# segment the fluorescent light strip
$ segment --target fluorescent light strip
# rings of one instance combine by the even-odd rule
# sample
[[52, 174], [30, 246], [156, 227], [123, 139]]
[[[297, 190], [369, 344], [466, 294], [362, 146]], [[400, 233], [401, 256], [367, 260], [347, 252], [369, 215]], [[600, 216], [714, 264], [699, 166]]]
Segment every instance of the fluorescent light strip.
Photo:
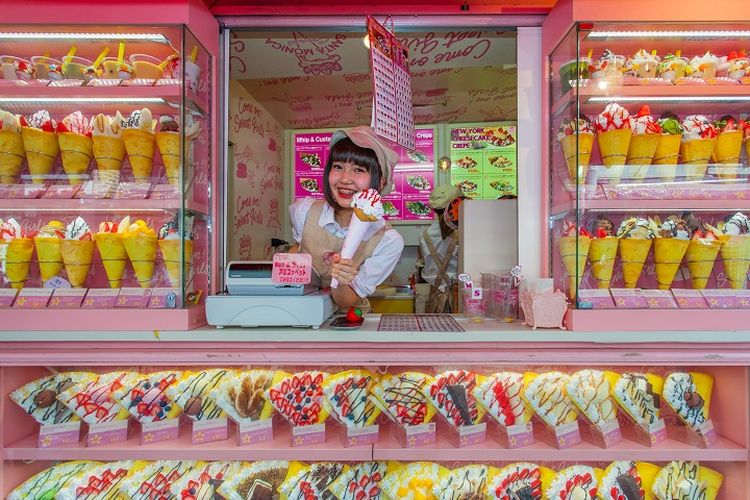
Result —
[[704, 102], [727, 103], [750, 102], [750, 96], [658, 96], [622, 97], [613, 96], [609, 97], [589, 97], [586, 102], [595, 103], [606, 103], [615, 101], [624, 102]]
[[108, 98], [104, 97], [90, 98], [74, 98], [0, 98], [0, 103], [29, 103], [33, 102], [56, 103], [112, 103], [125, 104], [129, 103], [140, 104], [166, 104], [165, 100], [161, 98]]
[[750, 38], [750, 31], [742, 31], [738, 30], [728, 31], [679, 31], [675, 30], [673, 31], [591, 31], [586, 35], [586, 39], [622, 39], [645, 38], [689, 38], [708, 39], [731, 38]]
[[13, 41], [46, 40], [75, 41], [81, 40], [92, 41], [120, 40], [125, 41], [147, 41], [168, 44], [169, 40], [163, 34], [135, 33], [78, 33], [50, 32], [34, 33], [0, 32], [0, 41]]

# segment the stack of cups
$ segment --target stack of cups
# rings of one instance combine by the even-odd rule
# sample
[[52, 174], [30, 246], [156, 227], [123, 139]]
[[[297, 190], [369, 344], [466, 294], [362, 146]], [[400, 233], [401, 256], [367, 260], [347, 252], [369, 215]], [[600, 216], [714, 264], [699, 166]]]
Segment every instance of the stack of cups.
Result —
[[503, 274], [496, 274], [492, 294], [494, 305], [494, 317], [505, 322], [513, 322], [517, 316], [516, 309], [515, 300], [513, 296], [513, 284], [514, 280], [512, 274], [507, 273]]
[[496, 318], [496, 306], [495, 293], [497, 278], [498, 275], [489, 273], [481, 273], [481, 284], [483, 291], [483, 297], [485, 302], [484, 309], [484, 314], [486, 318]]

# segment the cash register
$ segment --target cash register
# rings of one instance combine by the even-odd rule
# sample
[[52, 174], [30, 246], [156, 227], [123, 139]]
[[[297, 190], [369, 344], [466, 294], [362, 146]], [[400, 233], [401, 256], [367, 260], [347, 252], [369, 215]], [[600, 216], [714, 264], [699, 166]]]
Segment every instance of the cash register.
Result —
[[218, 328], [231, 327], [268, 327], [277, 326], [318, 328], [334, 313], [335, 307], [329, 292], [307, 285], [292, 285], [272, 283], [272, 261], [230, 261], [226, 269], [226, 294], [210, 296], [206, 298], [206, 311], [208, 323]]

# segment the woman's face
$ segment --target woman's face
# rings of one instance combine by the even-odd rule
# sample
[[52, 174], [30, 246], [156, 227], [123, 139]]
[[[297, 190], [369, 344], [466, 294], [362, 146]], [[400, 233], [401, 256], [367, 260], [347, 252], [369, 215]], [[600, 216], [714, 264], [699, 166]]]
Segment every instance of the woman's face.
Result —
[[349, 208], [353, 197], [357, 192], [365, 190], [371, 187], [371, 174], [366, 168], [353, 163], [345, 162], [334, 162], [331, 166], [328, 178], [329, 188], [335, 200], [340, 207], [345, 208]]

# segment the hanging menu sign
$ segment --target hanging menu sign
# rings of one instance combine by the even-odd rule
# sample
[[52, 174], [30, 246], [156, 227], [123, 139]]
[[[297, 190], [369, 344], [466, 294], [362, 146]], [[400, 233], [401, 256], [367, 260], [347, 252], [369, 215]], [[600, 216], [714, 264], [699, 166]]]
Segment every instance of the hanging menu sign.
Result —
[[[434, 130], [430, 128], [420, 128], [415, 131], [415, 149], [409, 149], [398, 146], [393, 147], [399, 158], [394, 170], [394, 183], [392, 191], [382, 199], [386, 218], [390, 220], [428, 221], [432, 219], [432, 212], [429, 207], [429, 195], [435, 185], [435, 143]], [[294, 152], [294, 199], [309, 197], [323, 199], [323, 174], [328, 155], [331, 132], [293, 134], [295, 147]]]
[[408, 65], [408, 49], [397, 40], [395, 36], [373, 18], [368, 16], [367, 23], [370, 46], [370, 57], [373, 79], [373, 127], [378, 135], [409, 149], [415, 149], [415, 135], [413, 118], [411, 80]]
[[504, 124], [463, 124], [450, 129], [451, 183], [461, 189], [467, 198], [478, 199], [496, 199], [504, 197], [517, 196], [517, 173], [516, 124], [502, 123]]

